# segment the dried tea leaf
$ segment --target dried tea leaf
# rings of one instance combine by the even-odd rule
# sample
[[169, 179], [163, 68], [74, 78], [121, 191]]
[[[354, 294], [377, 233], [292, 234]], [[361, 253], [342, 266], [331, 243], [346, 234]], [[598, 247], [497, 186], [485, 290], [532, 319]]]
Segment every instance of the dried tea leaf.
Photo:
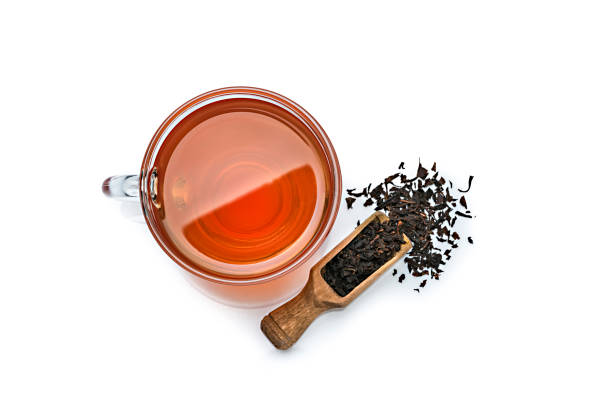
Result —
[[428, 170], [426, 169], [419, 163], [419, 166], [417, 172], [417, 177], [423, 179], [425, 179], [426, 178], [428, 174]]
[[393, 182], [396, 178], [400, 176], [400, 173], [396, 173], [392, 175], [387, 177], [384, 182], [385, 184], [389, 184]]
[[353, 197], [359, 197], [367, 195], [367, 189], [365, 188], [363, 188], [363, 190], [357, 193], [355, 193], [355, 190], [357, 189], [347, 189], [347, 194]]
[[468, 188], [465, 190], [458, 189], [458, 191], [465, 193], [469, 191], [471, 187], [472, 181], [474, 177], [475, 176], [470, 175], [469, 177], [468, 184]]
[[351, 209], [353, 204], [356, 200], [355, 198], [351, 197], [347, 197], [346, 199], [347, 209]]

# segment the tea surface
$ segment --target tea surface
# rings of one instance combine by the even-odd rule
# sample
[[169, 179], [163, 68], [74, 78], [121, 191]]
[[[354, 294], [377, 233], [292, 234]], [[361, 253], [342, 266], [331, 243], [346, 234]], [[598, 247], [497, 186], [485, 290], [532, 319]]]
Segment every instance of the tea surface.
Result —
[[326, 179], [320, 156], [305, 125], [279, 107], [263, 101], [247, 99], [217, 101], [193, 112], [173, 128], [160, 150], [155, 163], [159, 177], [159, 194], [163, 211], [161, 223], [169, 237], [179, 251], [196, 264], [214, 270], [231, 264], [232, 275], [252, 275], [280, 266], [297, 256], [313, 237], [317, 229], [326, 204]]

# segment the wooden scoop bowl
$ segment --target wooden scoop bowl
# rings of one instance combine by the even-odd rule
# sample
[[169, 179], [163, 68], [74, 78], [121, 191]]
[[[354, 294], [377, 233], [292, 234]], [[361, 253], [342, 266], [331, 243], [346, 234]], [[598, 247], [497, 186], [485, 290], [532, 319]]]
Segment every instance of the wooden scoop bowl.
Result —
[[349, 304], [377, 279], [392, 265], [408, 251], [412, 246], [408, 238], [404, 235], [405, 242], [395, 256], [388, 261], [363, 281], [344, 297], [338, 295], [327, 283], [323, 278], [321, 272], [322, 268], [360, 233], [368, 224], [377, 219], [381, 222], [388, 221], [388, 217], [382, 212], [377, 212], [368, 217], [365, 221], [328, 253], [316, 264], [311, 268], [309, 278], [305, 286], [299, 294], [289, 301], [271, 312], [262, 319], [261, 329], [274, 346], [280, 349], [287, 349], [293, 345], [317, 316], [328, 309], [343, 308]]

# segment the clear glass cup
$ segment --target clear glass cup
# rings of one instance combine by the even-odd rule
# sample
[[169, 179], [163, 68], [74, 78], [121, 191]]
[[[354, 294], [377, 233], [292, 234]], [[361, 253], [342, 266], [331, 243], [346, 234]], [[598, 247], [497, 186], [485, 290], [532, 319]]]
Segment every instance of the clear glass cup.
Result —
[[[162, 124], [154, 135], [146, 151], [139, 175], [113, 176], [103, 182], [102, 190], [109, 197], [127, 200], [140, 200], [145, 220], [154, 238], [167, 255], [185, 270], [190, 281], [210, 297], [225, 304], [241, 307], [258, 307], [277, 303], [289, 298], [300, 290], [307, 280], [309, 267], [314, 261], [313, 257], [318, 251], [333, 226], [340, 205], [342, 184], [339, 162], [331, 142], [322, 128], [310, 114], [294, 102], [276, 93], [262, 89], [246, 87], [229, 87], [208, 92], [198, 96], [187, 102], [174, 111]], [[229, 276], [221, 270], [209, 270], [192, 263], [186, 262], [177, 248], [163, 232], [154, 214], [159, 205], [157, 201], [157, 174], [154, 165], [156, 156], [171, 130], [189, 114], [214, 102], [231, 98], [242, 99], [255, 99], [271, 103], [298, 119], [309, 131], [312, 143], [316, 143], [325, 169], [328, 182], [326, 205], [313, 237], [296, 257], [278, 268], [253, 277]]]

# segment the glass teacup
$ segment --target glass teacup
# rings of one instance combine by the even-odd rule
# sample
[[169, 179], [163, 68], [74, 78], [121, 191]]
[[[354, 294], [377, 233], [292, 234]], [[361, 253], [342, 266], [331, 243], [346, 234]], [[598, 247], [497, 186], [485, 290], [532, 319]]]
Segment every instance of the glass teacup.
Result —
[[305, 283], [311, 258], [318, 250], [330, 231], [338, 212], [341, 196], [341, 172], [333, 146], [324, 131], [312, 116], [297, 104], [278, 94], [261, 89], [244, 87], [231, 87], [205, 93], [183, 104], [164, 121], [153, 137], [147, 149], [139, 175], [110, 177], [103, 184], [103, 191], [111, 197], [140, 200], [147, 225], [161, 248], [188, 273], [190, 280], [216, 300], [236, 306], [255, 307], [277, 303], [295, 294]]

